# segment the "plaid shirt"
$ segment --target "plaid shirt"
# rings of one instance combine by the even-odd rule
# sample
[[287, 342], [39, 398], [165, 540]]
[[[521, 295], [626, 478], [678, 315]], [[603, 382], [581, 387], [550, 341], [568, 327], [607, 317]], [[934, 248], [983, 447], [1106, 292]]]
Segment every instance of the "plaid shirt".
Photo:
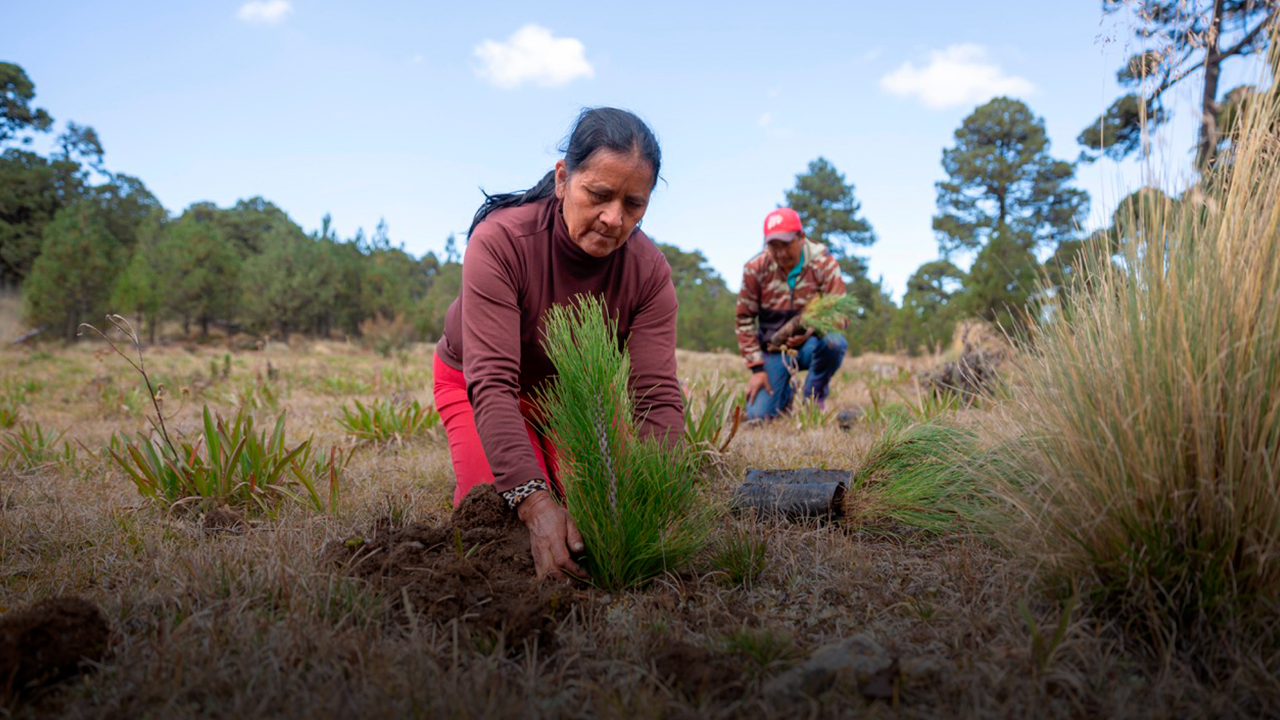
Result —
[[824, 295], [843, 296], [846, 292], [838, 263], [824, 245], [806, 239], [803, 254], [803, 265], [794, 289], [789, 287], [787, 279], [792, 268], [781, 268], [767, 251], [762, 251], [746, 263], [736, 308], [737, 339], [741, 353], [748, 367], [762, 365], [764, 361], [762, 348], [769, 336], [790, 319], [801, 312], [813, 298]]

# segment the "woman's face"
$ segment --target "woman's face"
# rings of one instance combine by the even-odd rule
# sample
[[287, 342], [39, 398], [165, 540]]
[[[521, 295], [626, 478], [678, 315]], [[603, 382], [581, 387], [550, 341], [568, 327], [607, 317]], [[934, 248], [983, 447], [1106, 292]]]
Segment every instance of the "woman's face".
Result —
[[595, 257], [605, 257], [622, 246], [630, 236], [645, 213], [654, 182], [652, 166], [637, 153], [624, 153], [611, 150], [597, 150], [570, 175], [563, 160], [557, 161], [555, 170], [556, 194], [561, 201], [569, 236], [582, 250]]

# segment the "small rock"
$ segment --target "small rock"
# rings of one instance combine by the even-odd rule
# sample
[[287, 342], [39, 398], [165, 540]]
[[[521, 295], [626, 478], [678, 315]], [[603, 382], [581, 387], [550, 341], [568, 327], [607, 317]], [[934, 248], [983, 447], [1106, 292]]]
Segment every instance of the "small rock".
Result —
[[858, 634], [843, 641], [820, 648], [802, 663], [770, 680], [763, 689], [766, 698], [774, 702], [791, 702], [807, 697], [815, 697], [832, 688], [841, 676], [853, 679], [861, 690], [870, 697], [881, 697], [887, 680], [891, 697], [893, 679], [897, 676], [897, 660], [891, 657], [880, 644], [865, 634]]
[[836, 418], [838, 427], [843, 430], [850, 430], [860, 421], [865, 417], [865, 412], [859, 408], [838, 411]]

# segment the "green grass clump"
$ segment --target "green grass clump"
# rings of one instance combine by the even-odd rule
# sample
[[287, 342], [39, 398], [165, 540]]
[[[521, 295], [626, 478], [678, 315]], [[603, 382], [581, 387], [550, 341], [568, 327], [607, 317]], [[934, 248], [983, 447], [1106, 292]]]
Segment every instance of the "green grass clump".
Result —
[[59, 443], [64, 433], [45, 429], [37, 422], [24, 422], [0, 435], [0, 465], [17, 472], [27, 472], [51, 465], [69, 467], [75, 460], [77, 455], [75, 447], [66, 441]]
[[752, 586], [763, 573], [766, 566], [768, 541], [762, 534], [754, 534], [746, 529], [732, 529], [716, 541], [710, 560], [712, 567], [729, 587]]
[[810, 398], [801, 398], [795, 405], [790, 414], [791, 419], [796, 423], [797, 429], [802, 430], [827, 427], [835, 420], [837, 413], [836, 409], [828, 410], [824, 409], [818, 402]]
[[640, 438], [629, 384], [630, 360], [618, 341], [615, 323], [609, 319], [601, 301], [580, 295], [574, 306], [553, 308], [546, 315], [544, 345], [558, 375], [539, 395], [538, 402], [545, 425], [558, 450], [568, 509], [582, 534], [587, 547], [586, 567], [594, 584], [610, 591], [639, 586], [665, 571], [680, 568], [704, 545], [715, 510], [699, 490], [696, 457], [684, 443], [669, 447], [661, 440]]
[[0, 429], [6, 429], [14, 427], [18, 423], [20, 416], [19, 404], [10, 400], [9, 398], [0, 398]]
[[230, 423], [215, 415], [204, 406], [202, 431], [193, 438], [171, 442], [166, 433], [157, 438], [141, 433], [134, 440], [121, 435], [119, 443], [106, 448], [116, 465], [128, 474], [144, 497], [169, 505], [229, 506], [274, 517], [283, 501], [290, 500], [321, 512], [337, 511], [340, 499], [340, 478], [347, 457], [332, 449], [326, 459], [314, 453], [310, 439], [290, 449], [286, 444], [285, 413], [280, 414], [270, 435], [255, 431], [252, 415], [242, 408]]
[[348, 433], [359, 440], [377, 442], [401, 441], [406, 438], [426, 432], [440, 423], [440, 417], [433, 405], [423, 408], [416, 399], [406, 403], [389, 399], [376, 401], [367, 406], [356, 400], [353, 408], [344, 406], [338, 422]]
[[845, 500], [845, 514], [849, 524], [875, 530], [902, 525], [939, 533], [959, 529], [964, 522], [975, 518], [979, 510], [978, 496], [969, 462], [978, 456], [977, 436], [969, 431], [932, 423], [890, 425], [870, 450], [852, 478]]
[[1186, 648], [1217, 651], [1225, 629], [1274, 626], [1275, 608], [1280, 606], [1280, 401], [1280, 160], [1274, 128], [1280, 123], [1280, 89], [1257, 103], [1219, 165], [1178, 202], [1154, 191], [1129, 211], [1128, 232], [1108, 238], [1081, 255], [1077, 279], [1055, 294], [1059, 302], [1038, 329], [1015, 390], [1016, 421], [1027, 439], [1007, 454], [1020, 479], [1005, 484], [1004, 493], [1019, 520], [1012, 540], [1025, 549], [1033, 538], [1044, 564], [1061, 579], [1091, 589], [1092, 606], [1159, 649]]
[[321, 393], [334, 396], [362, 395], [370, 393], [372, 389], [368, 383], [361, 379], [346, 373], [323, 374], [317, 379], [318, 389]]

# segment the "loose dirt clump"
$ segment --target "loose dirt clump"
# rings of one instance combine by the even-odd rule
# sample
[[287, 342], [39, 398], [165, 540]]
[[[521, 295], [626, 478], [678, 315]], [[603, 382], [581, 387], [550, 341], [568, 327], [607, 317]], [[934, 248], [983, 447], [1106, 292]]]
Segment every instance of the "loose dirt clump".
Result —
[[47, 599], [11, 612], [0, 618], [0, 695], [9, 696], [21, 695], [83, 671], [83, 661], [99, 661], [107, 654], [112, 630], [97, 605], [81, 598], [72, 596]]
[[682, 641], [677, 641], [665, 645], [653, 655], [652, 660], [658, 678], [683, 692], [687, 697], [694, 698], [703, 697], [714, 698], [724, 693], [740, 694], [743, 688], [741, 663], [730, 656], [716, 652]]
[[569, 587], [537, 583], [527, 530], [491, 485], [474, 488], [455, 511], [449, 523], [442, 525], [413, 524], [372, 538], [355, 538], [331, 544], [325, 549], [325, 561], [340, 565], [351, 574], [369, 581], [389, 597], [393, 621], [404, 622], [420, 619], [441, 623], [457, 620], [471, 630], [473, 636], [489, 640], [501, 636], [509, 649], [518, 649], [527, 641], [536, 641], [545, 653], [553, 648], [556, 619], [569, 609], [573, 593]]
[[245, 524], [243, 516], [227, 507], [221, 506], [212, 509], [205, 514], [202, 521], [203, 528], [209, 532], [237, 532], [243, 530]]

